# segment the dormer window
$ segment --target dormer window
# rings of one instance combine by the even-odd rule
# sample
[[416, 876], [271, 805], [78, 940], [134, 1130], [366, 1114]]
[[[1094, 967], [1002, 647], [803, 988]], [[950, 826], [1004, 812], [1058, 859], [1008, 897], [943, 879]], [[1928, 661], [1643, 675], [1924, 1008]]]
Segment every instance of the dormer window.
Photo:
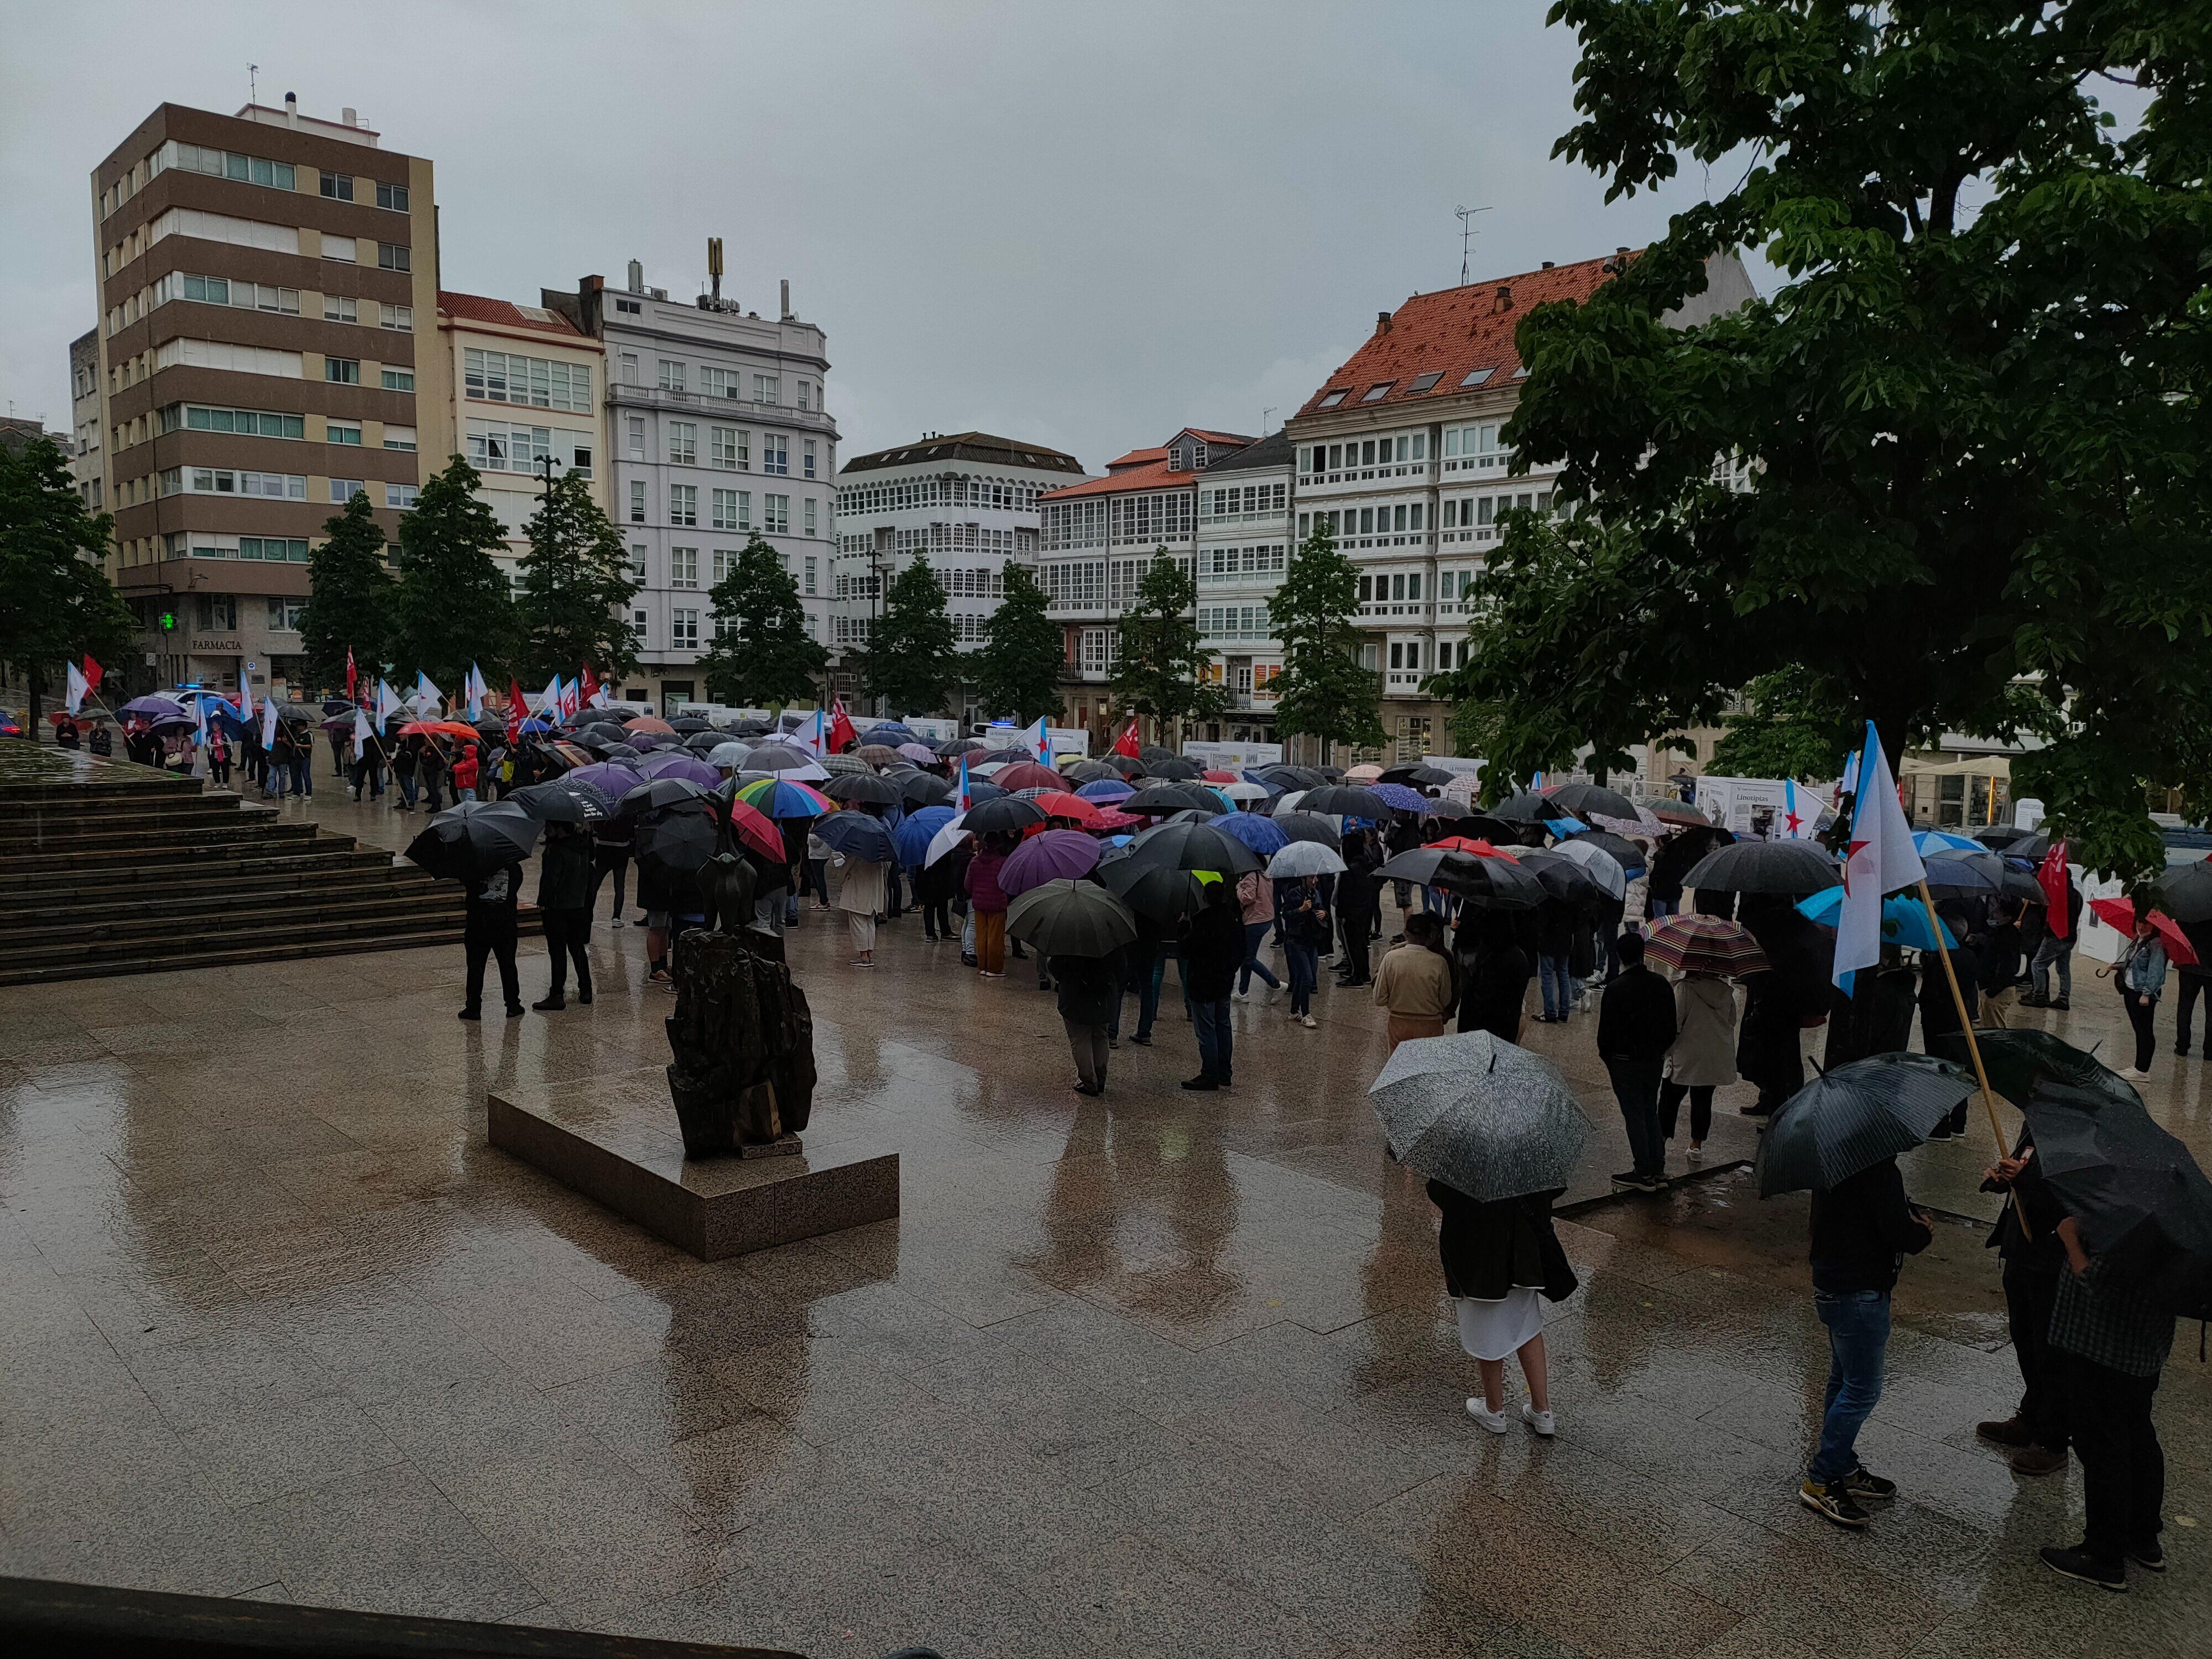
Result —
[[1482, 386], [1494, 373], [1494, 366], [1471, 369], [1463, 378], [1460, 384], [1463, 388]]
[[1395, 382], [1386, 381], [1371, 386], [1363, 396], [1362, 403], [1371, 403], [1382, 400], [1390, 391]]
[[1340, 405], [1350, 393], [1347, 389], [1332, 389], [1321, 398], [1319, 407], [1332, 408]]
[[1441, 379], [1441, 371], [1431, 371], [1418, 375], [1407, 386], [1407, 395], [1415, 395], [1425, 392], [1432, 389]]

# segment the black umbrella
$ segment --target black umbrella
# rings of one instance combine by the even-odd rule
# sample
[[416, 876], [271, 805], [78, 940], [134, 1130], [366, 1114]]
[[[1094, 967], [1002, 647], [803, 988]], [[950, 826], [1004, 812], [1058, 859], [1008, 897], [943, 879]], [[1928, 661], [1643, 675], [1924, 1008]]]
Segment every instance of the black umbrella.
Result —
[[347, 698], [334, 696], [325, 699], [322, 704], [323, 713], [327, 716], [334, 716], [351, 712], [355, 707], [354, 703]]
[[1423, 847], [1396, 854], [1376, 871], [1377, 878], [1406, 880], [1452, 892], [1483, 908], [1533, 908], [1548, 896], [1536, 876], [1510, 859], [1479, 857], [1453, 849]]
[[1638, 817], [1634, 804], [1622, 793], [1593, 783], [1567, 783], [1547, 791], [1544, 797], [1558, 808], [1576, 817], [1587, 821], [1594, 814], [1633, 821]]
[[1174, 750], [1158, 745], [1140, 746], [1139, 757], [1148, 768], [1155, 763], [1173, 762], [1181, 758]]
[[953, 796], [953, 786], [946, 780], [917, 770], [898, 779], [899, 798], [908, 808], [949, 803]]
[[2006, 867], [2003, 860], [1995, 853], [1948, 848], [1929, 854], [1923, 860], [1928, 884], [1932, 893], [1939, 895], [1986, 895], [2000, 893], [2003, 889]]
[[1735, 842], [1712, 850], [1683, 876], [1684, 886], [1700, 890], [1805, 896], [1842, 883], [1841, 871], [1832, 855], [1814, 842], [1801, 840], [1751, 841]]
[[611, 744], [599, 752], [601, 759], [629, 761], [641, 758], [644, 751], [627, 742]]
[[2014, 824], [1990, 824], [1970, 832], [1972, 838], [1996, 850], [2008, 850], [2014, 843], [2029, 839], [2034, 832]]
[[1610, 832], [1597, 830], [1574, 833], [1565, 839], [1590, 844], [1605, 852], [1620, 864], [1625, 873], [1632, 876], [1646, 868], [1649, 861], [1646, 854], [1630, 839]]
[[2095, 1059], [2093, 1054], [2039, 1029], [2018, 1027], [1977, 1031], [1978, 1044], [1992, 1090], [2021, 1109], [2039, 1091], [2053, 1083], [2103, 1092], [2118, 1100], [2136, 1098], [2127, 1082]]
[[842, 803], [860, 802], [890, 805], [899, 802], [902, 798], [900, 785], [895, 780], [872, 773], [848, 773], [833, 776], [820, 786], [823, 793]]
[[518, 805], [508, 802], [463, 802], [434, 816], [408, 847], [404, 855], [434, 877], [466, 880], [483, 877], [527, 858], [536, 845], [541, 827], [538, 820]]
[[1381, 782], [1401, 784], [1416, 787], [1440, 787], [1452, 781], [1455, 775], [1435, 767], [1419, 763], [1395, 766], [1384, 769], [1377, 781]]
[[618, 817], [632, 818], [685, 802], [711, 800], [714, 792], [696, 782], [686, 778], [665, 777], [650, 780], [622, 795], [616, 810]]
[[693, 715], [678, 716], [668, 723], [678, 734], [689, 735], [710, 732], [714, 729], [710, 722], [702, 717]]
[[1092, 759], [1070, 760], [1060, 769], [1070, 782], [1077, 785], [1107, 779], [1117, 779], [1121, 775], [1117, 769], [1103, 761]]
[[1760, 1141], [1754, 1163], [1761, 1197], [1808, 1188], [1822, 1192], [1894, 1155], [1920, 1145], [1975, 1088], [1974, 1081], [1953, 1064], [1922, 1054], [1884, 1053], [1832, 1068], [1782, 1104]]
[[1612, 896], [1591, 874], [1587, 867], [1557, 852], [1532, 848], [1516, 851], [1514, 855], [1522, 868], [1534, 877], [1548, 896], [1584, 908], [1602, 911], [1613, 903]]
[[963, 828], [974, 835], [1019, 830], [1044, 821], [1045, 814], [1033, 801], [1012, 795], [1002, 795], [971, 807], [963, 820]]
[[648, 817], [640, 823], [634, 837], [633, 854], [639, 869], [641, 898], [649, 893], [669, 901], [664, 905], [647, 905], [653, 908], [684, 909], [698, 892], [696, 874], [720, 849], [721, 827], [710, 805], [702, 801], [696, 805], [682, 805]]
[[1315, 842], [1340, 851], [1344, 842], [1341, 834], [1322, 817], [1294, 810], [1272, 816], [1271, 820], [1290, 842]]
[[1394, 811], [1388, 802], [1370, 790], [1357, 786], [1331, 784], [1307, 791], [1297, 802], [1297, 810], [1356, 818], [1386, 823], [1391, 821]]
[[1138, 932], [1131, 908], [1110, 890], [1090, 880], [1052, 880], [1018, 895], [1007, 908], [1006, 932], [1050, 956], [1064, 955], [1097, 958], [1135, 940]]
[[597, 710], [593, 717], [596, 720], [607, 721], [621, 726], [642, 716], [647, 711], [641, 707], [622, 703], [615, 703]]
[[1261, 869], [1264, 864], [1259, 855], [1242, 842], [1206, 823], [1187, 821], [1155, 826], [1139, 834], [1129, 848], [1129, 859], [1133, 862], [1187, 871], [1211, 871], [1234, 878]]
[[1193, 872], [1159, 864], [1137, 861], [1121, 848], [1121, 855], [1103, 857], [1096, 872], [1107, 888], [1133, 910], [1170, 927], [1181, 917], [1200, 908], [1206, 900], [1206, 887]]
[[787, 744], [762, 744], [751, 750], [744, 758], [745, 769], [764, 771], [801, 770], [816, 763], [804, 751]]
[[1102, 757], [1105, 764], [1113, 767], [1117, 773], [1125, 777], [1144, 776], [1147, 769], [1140, 759], [1115, 753]]
[[771, 728], [768, 722], [753, 719], [743, 719], [731, 724], [726, 735], [733, 740], [755, 738], [766, 734]]
[[278, 705], [277, 718], [284, 723], [313, 723], [315, 718], [314, 711], [303, 704], [287, 703]]
[[1169, 781], [1194, 781], [1202, 778], [1205, 768], [1197, 762], [1180, 757], [1171, 757], [1154, 763], [1147, 763], [1147, 774], [1154, 778]]
[[1487, 839], [1502, 847], [1516, 845], [1525, 826], [1516, 824], [1480, 811], [1454, 809], [1450, 802], [1439, 802], [1435, 817], [1452, 822], [1452, 833], [1475, 838]]
[[1520, 823], [1533, 823], [1563, 815], [1564, 811], [1545, 797], [1524, 791], [1510, 796], [1488, 810], [1496, 817]]
[[2193, 923], [2212, 921], [2212, 859], [2204, 859], [2167, 869], [2159, 884], [2160, 908], [2177, 923]]
[[2043, 1178], [2076, 1222], [2084, 1248], [2115, 1280], [2186, 1316], [2199, 1316], [2212, 1297], [2212, 1186], [2184, 1143], [2155, 1123], [2131, 1090], [2122, 1098], [2108, 1091], [2047, 1081], [2022, 1104]]
[[1140, 788], [1116, 805], [1116, 810], [1135, 816], [1164, 817], [1184, 810], [1208, 811], [1218, 815], [1222, 810], [1219, 800], [1207, 794], [1202, 798], [1189, 789], [1172, 783], [1154, 783]]
[[726, 742], [731, 741], [726, 734], [708, 728], [690, 732], [685, 738], [683, 746], [691, 752], [703, 756]]
[[605, 793], [589, 784], [553, 780], [514, 789], [505, 797], [506, 801], [520, 805], [533, 817], [546, 823], [597, 823], [613, 816], [614, 804]]

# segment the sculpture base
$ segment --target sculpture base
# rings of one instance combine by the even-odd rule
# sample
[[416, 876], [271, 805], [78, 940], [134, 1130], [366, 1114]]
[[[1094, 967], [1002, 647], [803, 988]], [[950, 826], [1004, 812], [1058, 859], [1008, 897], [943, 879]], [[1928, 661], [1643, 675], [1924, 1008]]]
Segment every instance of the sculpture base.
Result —
[[656, 1067], [539, 1089], [491, 1093], [488, 1103], [490, 1142], [702, 1261], [720, 1260], [899, 1215], [899, 1159], [828, 1137], [817, 1123], [804, 1145], [795, 1134], [747, 1149], [740, 1155], [687, 1159], [668, 1103], [664, 1072]]

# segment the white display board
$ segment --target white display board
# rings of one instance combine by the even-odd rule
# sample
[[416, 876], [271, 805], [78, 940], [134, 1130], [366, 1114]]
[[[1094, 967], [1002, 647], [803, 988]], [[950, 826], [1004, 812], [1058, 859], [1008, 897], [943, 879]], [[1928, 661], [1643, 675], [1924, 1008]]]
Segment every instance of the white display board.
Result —
[[1279, 744], [1259, 742], [1224, 742], [1186, 741], [1181, 747], [1183, 757], [1200, 763], [1209, 769], [1237, 770], [1249, 767], [1282, 763], [1285, 748]]

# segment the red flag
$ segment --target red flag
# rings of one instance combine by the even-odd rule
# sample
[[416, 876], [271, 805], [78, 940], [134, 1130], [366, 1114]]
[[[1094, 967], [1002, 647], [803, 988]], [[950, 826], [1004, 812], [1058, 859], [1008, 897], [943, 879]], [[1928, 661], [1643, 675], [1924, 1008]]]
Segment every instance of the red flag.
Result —
[[349, 700], [357, 700], [357, 671], [353, 653], [349, 645], [345, 676], [346, 694]]
[[834, 699], [831, 720], [828, 735], [828, 748], [831, 753], [842, 753], [856, 740], [857, 733], [848, 717], [841, 699]]
[[1132, 758], [1140, 757], [1140, 746], [1138, 736], [1139, 721], [1137, 717], [1132, 716], [1127, 726], [1117, 739], [1114, 746], [1114, 752]]
[[2039, 867], [2036, 878], [2046, 898], [2046, 927], [2054, 938], [2065, 940], [2070, 934], [2069, 897], [2070, 878], [2068, 865], [2068, 842], [2063, 839], [2052, 842]]
[[520, 729], [526, 714], [527, 704], [526, 696], [517, 682], [510, 678], [509, 708], [506, 732], [506, 744], [510, 750], [518, 744], [521, 734]]
[[600, 690], [600, 686], [591, 667], [586, 664], [582, 668], [580, 677], [580, 693], [582, 703], [586, 706], [596, 706]]
[[104, 670], [88, 653], [83, 659], [82, 671], [88, 691], [96, 691], [103, 677]]

